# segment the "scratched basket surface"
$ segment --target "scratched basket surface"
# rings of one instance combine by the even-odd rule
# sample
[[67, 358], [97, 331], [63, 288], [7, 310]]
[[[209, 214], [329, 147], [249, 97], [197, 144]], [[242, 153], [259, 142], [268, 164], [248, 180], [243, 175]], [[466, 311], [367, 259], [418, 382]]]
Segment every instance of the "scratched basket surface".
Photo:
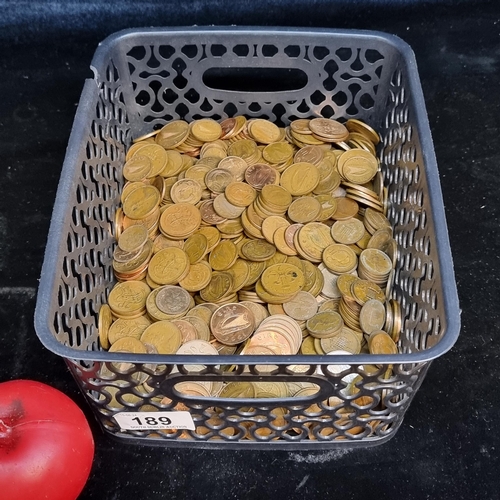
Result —
[[[96, 78], [86, 80], [76, 116], [59, 185], [42, 272], [35, 316], [36, 332], [46, 347], [64, 358], [102, 426], [113, 435], [142, 442], [180, 446], [252, 447], [313, 448], [365, 446], [384, 442], [395, 434], [432, 361], [450, 349], [459, 335], [459, 307], [436, 162], [414, 56], [410, 48], [398, 38], [375, 32], [268, 29], [188, 29], [127, 30], [110, 37], [100, 45], [91, 64]], [[404, 320], [398, 355], [385, 356], [351, 355], [348, 367], [343, 356], [225, 356], [148, 356], [100, 351], [96, 318], [113, 285], [112, 256], [115, 243], [113, 221], [123, 183], [122, 164], [132, 139], [173, 119], [224, 118], [238, 114], [266, 118], [284, 126], [294, 119], [321, 116], [338, 119], [359, 118], [376, 128], [383, 138], [380, 152], [385, 183], [389, 190], [389, 214], [400, 249], [393, 296], [401, 302]], [[187, 380], [221, 381], [314, 382], [320, 389], [316, 395], [300, 398], [246, 400], [184, 397], [174, 390], [175, 383]], [[196, 431], [121, 431], [113, 417], [119, 411], [189, 409], [196, 426]], [[359, 393], [349, 396], [344, 388], [356, 373]], [[201, 374], [190, 372], [188, 364], [201, 364], [207, 367]], [[222, 365], [237, 365], [233, 373], [222, 372]], [[389, 364], [393, 365], [393, 376], [383, 378]], [[290, 370], [290, 365], [301, 365], [302, 373]], [[378, 367], [375, 372], [364, 369], [367, 364]], [[165, 396], [172, 401], [168, 404], [160, 403]]]

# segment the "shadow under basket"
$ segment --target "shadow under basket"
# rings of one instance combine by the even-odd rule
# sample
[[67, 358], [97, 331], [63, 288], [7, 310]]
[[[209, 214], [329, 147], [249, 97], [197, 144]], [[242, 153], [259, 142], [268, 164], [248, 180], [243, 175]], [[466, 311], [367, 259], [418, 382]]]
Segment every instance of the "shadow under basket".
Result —
[[[99, 45], [91, 66], [96, 77], [85, 82], [68, 146], [54, 208], [36, 304], [35, 328], [42, 343], [66, 362], [102, 427], [116, 438], [157, 445], [237, 448], [314, 449], [367, 446], [383, 443], [394, 436], [433, 359], [438, 358], [453, 346], [460, 331], [460, 313], [437, 167], [422, 91], [412, 50], [398, 38], [378, 32], [269, 28], [171, 28], [121, 31]], [[112, 266], [115, 214], [124, 182], [122, 172], [126, 152], [133, 139], [176, 119], [192, 120], [207, 117], [219, 120], [241, 114], [249, 118], [265, 118], [283, 127], [296, 118], [324, 117], [338, 119], [360, 118], [381, 134], [379, 156], [389, 203], [388, 215], [399, 249], [392, 297], [401, 303], [403, 322], [397, 355], [352, 355], [347, 366], [345, 356], [216, 356], [144, 355], [106, 352], [100, 348], [97, 327], [98, 312], [115, 283]], [[315, 383], [319, 389], [315, 394], [300, 398], [244, 399], [188, 397], [175, 390], [175, 384], [189, 380], [215, 382]], [[188, 411], [195, 430], [181, 428], [134, 430], [123, 429], [113, 416], [127, 412], [173, 412]], [[352, 382], [359, 390], [350, 396], [345, 389]], [[204, 365], [203, 372], [192, 372], [189, 365]], [[235, 365], [231, 372], [221, 370], [228, 365]]]

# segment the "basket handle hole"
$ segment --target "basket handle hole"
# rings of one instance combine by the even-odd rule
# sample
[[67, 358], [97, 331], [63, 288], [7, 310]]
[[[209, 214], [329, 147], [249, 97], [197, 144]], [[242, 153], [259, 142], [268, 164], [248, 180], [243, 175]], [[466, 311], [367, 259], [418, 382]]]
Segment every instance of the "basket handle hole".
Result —
[[266, 68], [246, 67], [230, 68], [216, 67], [207, 69], [202, 76], [203, 83], [210, 89], [237, 92], [278, 92], [300, 90], [304, 88], [308, 82], [307, 74], [302, 70], [295, 68]]

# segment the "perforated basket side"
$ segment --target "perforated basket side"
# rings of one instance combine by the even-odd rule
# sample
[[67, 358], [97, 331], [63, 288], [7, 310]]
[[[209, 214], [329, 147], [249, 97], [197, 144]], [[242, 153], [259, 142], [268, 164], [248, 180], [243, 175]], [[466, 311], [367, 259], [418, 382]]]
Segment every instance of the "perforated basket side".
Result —
[[[262, 30], [178, 29], [128, 31], [116, 34], [101, 44], [92, 63], [96, 77], [85, 83], [60, 180], [42, 272], [34, 324], [43, 344], [65, 359], [105, 430], [130, 439], [152, 439], [147, 432], [121, 432], [111, 415], [122, 409], [174, 409], [180, 403], [190, 410], [200, 430], [188, 433], [175, 432], [161, 435], [158, 440], [181, 446], [216, 441], [228, 446], [250, 445], [248, 435], [257, 443], [275, 442], [277, 446], [302, 446], [363, 445], [383, 442], [394, 435], [432, 360], [451, 348], [459, 333], [459, 310], [436, 162], [414, 57], [407, 45], [393, 37], [371, 32]], [[233, 373], [222, 373], [215, 357], [148, 356], [98, 351], [97, 314], [114, 281], [112, 270], [113, 223], [121, 186], [124, 152], [132, 139], [172, 119], [194, 119], [205, 116], [217, 119], [241, 113], [251, 117], [263, 117], [285, 124], [297, 117], [328, 116], [336, 118], [359, 117], [376, 127], [383, 137], [382, 165], [391, 205], [389, 212], [400, 248], [394, 294], [402, 303], [405, 317], [399, 355], [387, 356], [358, 355], [350, 357], [348, 371], [340, 373], [327, 367], [346, 365], [342, 356], [226, 357], [224, 363], [236, 365]], [[201, 379], [205, 381], [259, 380], [316, 383], [322, 390], [315, 396], [300, 400], [254, 401], [214, 401], [181, 397], [173, 388], [178, 381]], [[216, 89], [207, 85], [217, 83], [217, 72], [236, 69], [303, 71], [308, 80], [300, 89], [266, 90], [269, 80], [259, 81], [260, 90]], [[346, 396], [344, 375], [359, 377], [357, 396]], [[189, 374], [188, 364], [203, 364], [208, 368], [201, 374]], [[377, 373], [367, 373], [363, 365], [379, 365]], [[286, 422], [280, 421], [278, 408], [287, 408]], [[292, 371], [296, 364], [306, 368], [300, 374]], [[385, 377], [389, 365], [394, 365], [391, 377]], [[214, 416], [213, 407], [222, 409], [222, 415]], [[218, 70], [207, 79], [205, 73], [214, 68]], [[299, 73], [290, 78], [303, 82]], [[146, 375], [149, 389], [142, 386]], [[356, 401], [365, 396], [364, 405]]]

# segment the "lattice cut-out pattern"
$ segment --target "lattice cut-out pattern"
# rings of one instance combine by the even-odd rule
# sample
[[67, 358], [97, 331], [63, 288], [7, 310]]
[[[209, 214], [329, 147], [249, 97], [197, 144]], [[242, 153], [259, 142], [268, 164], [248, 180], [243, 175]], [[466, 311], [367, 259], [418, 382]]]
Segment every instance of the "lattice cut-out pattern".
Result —
[[382, 162], [389, 191], [389, 217], [393, 224], [401, 256], [397, 261], [395, 294], [403, 306], [405, 320], [403, 328], [405, 335], [401, 337], [400, 346], [402, 352], [415, 352], [426, 348], [428, 337], [434, 335], [439, 337], [444, 332], [444, 309], [438, 298], [441, 280], [436, 271], [436, 265], [438, 257], [434, 241], [435, 230], [432, 218], [426, 178], [422, 173], [424, 167], [420, 142], [413, 125], [414, 121], [407, 86], [407, 78], [399, 67], [392, 73], [386, 105], [387, 110], [384, 119]]
[[115, 65], [111, 61], [106, 69], [106, 81], [101, 82], [98, 89], [99, 94], [86, 143], [82, 145], [80, 163], [77, 167], [78, 180], [74, 187], [75, 204], [70, 208], [68, 215], [68, 230], [64, 244], [66, 250], [61, 262], [60, 279], [57, 294], [58, 299], [53, 322], [54, 332], [59, 341], [72, 347], [88, 350], [97, 350], [96, 332], [97, 316], [100, 304], [104, 302], [110, 285], [114, 280], [111, 264], [112, 260], [114, 220], [122, 179], [118, 166], [124, 162], [125, 144], [129, 133], [128, 118], [124, 103], [123, 92]]
[[[279, 123], [286, 123], [295, 118], [321, 116], [336, 118], [350, 116], [369, 118], [373, 113], [385, 57], [383, 53], [372, 48], [356, 48], [348, 43], [344, 46], [316, 44], [291, 46], [285, 42], [255, 40], [247, 44], [241, 40], [225, 38], [225, 40], [185, 45], [182, 40], [172, 40], [169, 45], [163, 45], [159, 42], [132, 48], [125, 55], [132, 83], [135, 103], [143, 121], [153, 126], [159, 126], [172, 119], [182, 119], [189, 120], [207, 117], [218, 119], [238, 114], [266, 118]], [[288, 102], [282, 113], [276, 114], [275, 101], [298, 95], [298, 91], [270, 92], [229, 92], [208, 88], [203, 82], [203, 73], [213, 67], [232, 68], [254, 68], [256, 78], [261, 67], [299, 69], [309, 76], [307, 84], [300, 92], [303, 99]]]
[[[258, 399], [250, 403], [246, 401], [185, 397], [174, 389], [177, 383], [192, 380], [200, 380], [200, 374], [190, 373], [184, 365], [161, 365], [118, 362], [94, 363], [88, 368], [75, 361], [68, 364], [99, 414], [102, 424], [109, 432], [123, 433], [112, 416], [121, 411], [166, 411], [189, 410], [197, 428], [193, 431], [171, 430], [158, 432], [144, 431], [126, 431], [130, 435], [140, 438], [187, 442], [197, 441], [250, 442], [281, 441], [291, 443], [303, 440], [323, 442], [377, 440], [391, 435], [396, 431], [421, 379], [428, 367], [428, 363], [409, 365], [382, 366], [368, 370], [361, 366], [344, 366], [341, 372], [336, 365], [303, 365], [277, 366], [271, 375], [268, 371], [260, 372], [256, 365], [238, 365], [233, 373], [222, 372], [217, 366], [207, 366], [203, 372], [204, 383], [220, 384], [237, 380], [256, 380], [251, 374], [260, 375], [260, 384], [285, 385], [289, 393], [306, 388], [314, 388], [313, 393], [300, 398], [289, 397], [279, 404], [272, 400]], [[314, 395], [314, 390], [322, 391]]]
[[[88, 120], [71, 188], [74, 201], [65, 214], [65, 232], [60, 243], [65, 248], [57, 269], [54, 301], [51, 306], [52, 332], [60, 343], [79, 350], [97, 351], [97, 313], [114, 283], [112, 268], [114, 218], [122, 182], [121, 169], [130, 140], [173, 119], [222, 118], [243, 114], [249, 117], [263, 117], [283, 125], [296, 118], [322, 116], [342, 119], [357, 117], [380, 129], [383, 139], [381, 150], [382, 169], [389, 192], [389, 214], [400, 250], [395, 276], [394, 296], [402, 303], [404, 322], [399, 349], [407, 354], [428, 348], [446, 329], [434, 224], [429, 200], [427, 179], [407, 70], [392, 45], [345, 37], [252, 35], [238, 36], [213, 32], [210, 36], [144, 36], [136, 45], [113, 49], [113, 56], [96, 71], [96, 103]], [[378, 365], [374, 371], [354, 364], [340, 373], [338, 366], [310, 364], [300, 370], [288, 365], [261, 366], [236, 364], [233, 373], [222, 373], [217, 366], [207, 366], [203, 373], [194, 375], [184, 365], [124, 363], [115, 352], [117, 362], [81, 361], [78, 356], [65, 360], [104, 428], [115, 435], [189, 445], [196, 441], [219, 444], [272, 442], [277, 444], [340, 445], [381, 442], [395, 433], [430, 363]], [[321, 392], [297, 399], [244, 401], [185, 398], [174, 390], [175, 383], [199, 378], [215, 384], [240, 380], [265, 381], [299, 387], [303, 384], [314, 384]], [[248, 90], [237, 92], [207, 87], [202, 75], [210, 68], [291, 68], [302, 71], [308, 78], [301, 89], [277, 91]], [[195, 420], [196, 431], [133, 432], [120, 430], [113, 416], [119, 411], [188, 409]]]

